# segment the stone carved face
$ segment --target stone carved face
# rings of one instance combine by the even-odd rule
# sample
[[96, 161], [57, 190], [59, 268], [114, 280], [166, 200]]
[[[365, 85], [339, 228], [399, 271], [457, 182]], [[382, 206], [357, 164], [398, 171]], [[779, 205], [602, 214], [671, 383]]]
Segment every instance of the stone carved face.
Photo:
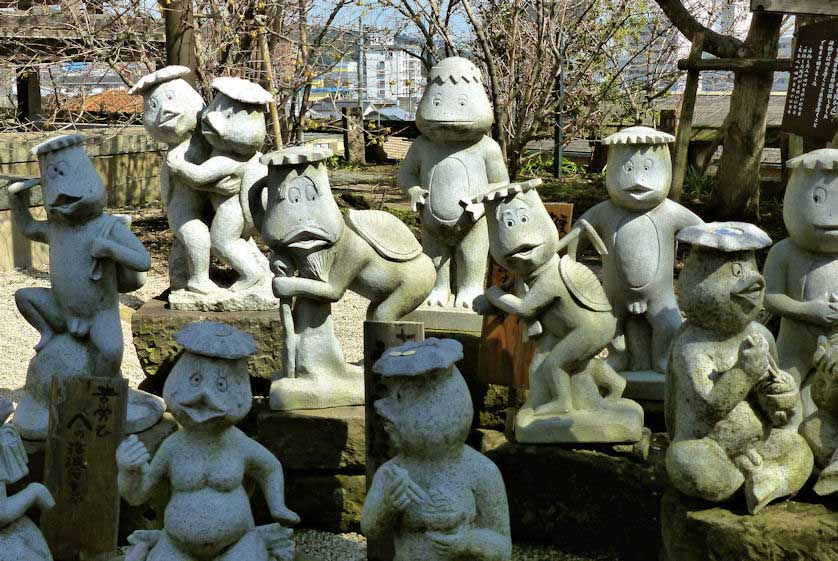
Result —
[[222, 359], [204, 356], [185, 351], [173, 368], [164, 386], [163, 396], [169, 410], [180, 424], [191, 427], [205, 426], [222, 428], [233, 425], [245, 417], [251, 408], [252, 396], [246, 358], [234, 359]]
[[557, 253], [559, 241], [558, 233], [536, 190], [531, 190], [526, 193], [517, 195], [496, 205], [493, 210], [490, 206], [487, 212], [491, 254], [495, 260], [508, 270], [521, 275], [529, 275], [547, 262]]
[[39, 155], [41, 182], [45, 207], [49, 218], [73, 222], [81, 221], [101, 214], [106, 204], [106, 190], [102, 180], [83, 148], [77, 145]]
[[456, 367], [417, 377], [383, 378], [389, 395], [376, 401], [374, 407], [384, 421], [384, 426], [392, 445], [398, 452], [420, 457], [437, 457], [449, 450], [455, 450], [462, 446], [470, 430], [473, 414], [473, 407], [466, 383]]
[[826, 170], [813, 170], [800, 167], [793, 172], [786, 190], [783, 207], [784, 222], [791, 238], [797, 245], [812, 252], [825, 253], [838, 253], [838, 172]]
[[436, 142], [460, 142], [477, 141], [488, 132], [493, 122], [492, 108], [482, 82], [480, 71], [466, 58], [452, 57], [439, 62], [431, 71], [426, 89], [417, 109], [416, 122], [417, 127], [423, 135]]
[[606, 186], [612, 201], [618, 206], [631, 210], [648, 210], [654, 208], [663, 202], [669, 194], [672, 178], [672, 168], [669, 150], [666, 144], [621, 144], [610, 146], [607, 161]]
[[213, 147], [226, 152], [233, 152], [247, 156], [255, 154], [263, 145], [267, 134], [264, 110], [264, 106], [244, 103], [233, 99], [224, 94], [219, 92], [205, 110], [202, 116], [202, 131], [205, 138]]
[[299, 252], [309, 252], [318, 251], [332, 246], [339, 240], [343, 232], [344, 220], [330, 189], [326, 167], [322, 163], [316, 166], [308, 165], [289, 167], [277, 167], [271, 166], [267, 180], [268, 188], [268, 201], [264, 220], [261, 230], [263, 238], [268, 246], [278, 254], [289, 249]]
[[199, 114], [204, 109], [204, 103], [201, 97], [188, 82], [182, 79], [175, 79], [158, 85], [144, 92], [144, 106], [143, 123], [150, 136], [159, 142], [165, 143], [171, 146], [179, 144], [187, 139], [196, 128]]
[[731, 253], [698, 247], [692, 251], [679, 278], [680, 296], [680, 303], [687, 316], [689, 322], [717, 333], [738, 333], [756, 318], [762, 307], [765, 290], [765, 282], [759, 271], [753, 250]]

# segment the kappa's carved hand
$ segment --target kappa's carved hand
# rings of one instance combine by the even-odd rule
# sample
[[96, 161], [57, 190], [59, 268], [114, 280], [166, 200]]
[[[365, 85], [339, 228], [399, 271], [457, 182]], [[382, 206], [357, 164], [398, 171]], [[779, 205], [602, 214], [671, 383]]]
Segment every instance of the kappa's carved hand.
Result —
[[770, 348], [768, 342], [762, 335], [756, 334], [751, 334], [743, 344], [743, 348], [740, 350], [739, 363], [740, 368], [744, 371], [755, 381], [764, 376], [769, 369], [770, 365]]
[[488, 299], [485, 294], [476, 297], [473, 302], [472, 307], [474, 312], [480, 315], [484, 315], [492, 313], [497, 310]]
[[31, 492], [35, 498], [35, 503], [40, 510], [44, 511], [52, 509], [56, 503], [50, 491], [43, 485], [39, 483], [32, 483], [26, 489]]
[[821, 326], [828, 327], [838, 325], [838, 302], [834, 293], [828, 301], [820, 300], [815, 300], [804, 303], [806, 314], [810, 319], [814, 323]]
[[275, 277], [272, 281], [272, 287], [274, 295], [278, 298], [286, 298], [295, 296], [296, 291], [295, 289], [293, 277]]
[[640, 300], [629, 303], [627, 307], [629, 312], [634, 315], [638, 315], [645, 314], [648, 308], [648, 302], [645, 300]]
[[98, 259], [101, 258], [111, 258], [113, 253], [113, 245], [109, 240], [102, 238], [96, 238], [91, 241], [90, 248], [90, 252], [91, 256]]
[[131, 435], [122, 442], [118, 448], [116, 454], [117, 464], [120, 470], [131, 472], [140, 472], [146, 467], [150, 459], [150, 454], [145, 446], [136, 435]]

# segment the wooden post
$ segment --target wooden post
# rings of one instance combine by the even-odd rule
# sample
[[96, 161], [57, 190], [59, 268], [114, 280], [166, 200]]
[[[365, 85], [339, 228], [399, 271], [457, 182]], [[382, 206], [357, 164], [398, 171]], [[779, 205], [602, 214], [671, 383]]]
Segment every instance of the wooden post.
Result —
[[259, 30], [259, 45], [262, 56], [263, 71], [265, 72], [265, 85], [272, 99], [269, 105], [274, 141], [274, 145], [277, 150], [282, 149], [283, 145], [280, 122], [276, 100], [276, 95], [274, 83], [274, 78], [271, 55], [267, 39], [267, 30], [263, 23]]
[[[385, 353], [386, 349], [400, 345], [408, 341], [424, 341], [424, 324], [417, 322], [389, 322], [365, 321], [363, 337], [364, 341], [365, 410], [365, 433], [366, 479], [367, 489], [369, 489], [375, 472], [390, 456], [388, 437], [374, 407], [375, 400], [385, 396], [384, 388], [372, 371], [373, 364]], [[367, 541], [367, 560], [372, 561], [391, 561], [394, 555], [392, 542]]]
[[[679, 123], [673, 155], [673, 178], [669, 197], [674, 200], [680, 200], [682, 193], [688, 162], [688, 156], [697, 92], [699, 86], [700, 72], [697, 68], [693, 67], [687, 73], [685, 88], [682, 99]], [[694, 40], [688, 60], [694, 64], [701, 60], [704, 40], [703, 34], [699, 34]]]
[[365, 165], [366, 161], [365, 153], [366, 147], [364, 131], [363, 110], [359, 108], [349, 107], [343, 109], [344, 148], [344, 152], [345, 160], [350, 163]]
[[116, 450], [123, 438], [127, 403], [128, 381], [120, 377], [106, 378], [83, 377], [52, 380], [49, 426], [46, 445], [44, 482], [56, 500], [56, 507], [42, 514], [41, 528], [56, 561], [109, 560], [116, 556], [120, 498], [117, 487]]
[[166, 65], [179, 65], [189, 67], [193, 71], [183, 78], [194, 86], [196, 82], [197, 58], [195, 47], [194, 30], [194, 16], [192, 0], [163, 0], [161, 4], [164, 17], [166, 44]]

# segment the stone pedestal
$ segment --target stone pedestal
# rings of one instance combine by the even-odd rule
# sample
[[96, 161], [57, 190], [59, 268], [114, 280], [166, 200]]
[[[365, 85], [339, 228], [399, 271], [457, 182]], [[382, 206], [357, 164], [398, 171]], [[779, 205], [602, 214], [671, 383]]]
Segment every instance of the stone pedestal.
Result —
[[[258, 440], [281, 460], [285, 473], [286, 495], [287, 506], [302, 517], [301, 527], [343, 532], [358, 531], [362, 506], [366, 495], [365, 470], [365, 426], [363, 405], [314, 410], [278, 411], [262, 410], [257, 414]], [[253, 496], [253, 508], [258, 520], [268, 515], [262, 496]]]
[[503, 434], [495, 431], [476, 431], [473, 445], [497, 464], [504, 478], [509, 501], [512, 533], [518, 543], [530, 541], [554, 544], [565, 552], [589, 555], [603, 553], [619, 555], [620, 560], [657, 560], [660, 547], [660, 501], [667, 482], [664, 461], [667, 438], [663, 435], [654, 435], [645, 460], [642, 451], [632, 446], [615, 446], [523, 445], [508, 441]]
[[284, 333], [278, 310], [260, 311], [216, 312], [171, 310], [164, 297], [160, 296], [147, 302], [136, 311], [132, 317], [133, 341], [142, 367], [148, 379], [142, 387], [158, 394], [181, 349], [174, 339], [175, 334], [186, 324], [196, 321], [207, 320], [228, 324], [251, 335], [257, 343], [258, 352], [248, 359], [249, 372], [254, 382], [261, 382], [264, 386], [264, 391], [259, 383], [254, 386], [255, 393], [266, 393], [272, 374], [281, 368], [284, 345]]
[[519, 391], [512, 388], [488, 383], [480, 374], [478, 359], [480, 352], [483, 322], [483, 317], [469, 310], [423, 306], [403, 317], [402, 321], [423, 322], [425, 331], [425, 338], [450, 338], [459, 341], [463, 346], [464, 358], [456, 365], [468, 383], [475, 410], [474, 427], [497, 430], [504, 430], [506, 425], [507, 409], [517, 404]]
[[784, 501], [769, 505], [755, 515], [749, 515], [743, 508], [736, 510], [737, 506], [745, 504], [741, 498], [730, 505], [712, 506], [686, 497], [670, 488], [663, 497], [661, 508], [661, 520], [664, 551], [663, 561], [696, 561], [719, 560], [754, 561], [794, 559], [800, 561], [834, 561], [838, 556], [838, 513], [833, 502], [797, 502], [797, 500], [809, 500], [809, 494], [794, 501]]

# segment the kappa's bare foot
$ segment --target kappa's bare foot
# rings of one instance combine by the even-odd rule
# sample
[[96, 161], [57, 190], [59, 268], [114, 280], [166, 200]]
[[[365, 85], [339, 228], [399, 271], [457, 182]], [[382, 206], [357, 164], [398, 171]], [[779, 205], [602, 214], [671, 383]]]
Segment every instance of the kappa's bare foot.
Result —
[[208, 278], [207, 279], [193, 280], [188, 281], [186, 287], [188, 291], [200, 294], [208, 294], [214, 292], [219, 291], [220, 287]]
[[452, 295], [451, 293], [445, 290], [440, 290], [434, 289], [431, 293], [426, 299], [426, 303], [428, 306], [447, 307]]
[[472, 309], [474, 300], [483, 294], [483, 289], [482, 288], [466, 288], [457, 293], [455, 301], [455, 307], [457, 308]]

